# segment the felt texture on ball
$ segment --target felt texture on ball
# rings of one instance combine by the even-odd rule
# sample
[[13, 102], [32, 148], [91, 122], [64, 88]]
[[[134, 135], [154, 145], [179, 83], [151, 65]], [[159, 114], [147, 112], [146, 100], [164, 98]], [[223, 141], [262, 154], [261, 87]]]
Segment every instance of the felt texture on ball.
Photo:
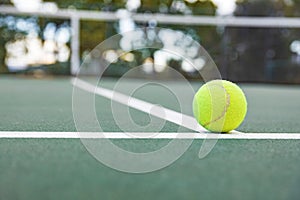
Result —
[[229, 132], [235, 129], [240, 126], [244, 119], [246, 115], [247, 111], [247, 101], [245, 95], [239, 86], [229, 81], [223, 80], [213, 80], [203, 85], [194, 96], [193, 105], [193, 112], [196, 119], [203, 127], [210, 131], [215, 132]]

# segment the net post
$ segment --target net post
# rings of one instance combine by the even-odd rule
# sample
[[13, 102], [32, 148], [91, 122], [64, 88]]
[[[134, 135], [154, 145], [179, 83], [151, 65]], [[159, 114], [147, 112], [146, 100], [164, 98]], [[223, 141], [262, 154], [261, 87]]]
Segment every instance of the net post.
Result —
[[78, 73], [80, 65], [80, 57], [79, 53], [80, 49], [80, 44], [79, 40], [80, 40], [79, 36], [80, 26], [80, 18], [77, 16], [72, 14], [71, 19], [72, 36], [71, 41], [71, 67], [70, 71], [71, 75], [75, 75]]

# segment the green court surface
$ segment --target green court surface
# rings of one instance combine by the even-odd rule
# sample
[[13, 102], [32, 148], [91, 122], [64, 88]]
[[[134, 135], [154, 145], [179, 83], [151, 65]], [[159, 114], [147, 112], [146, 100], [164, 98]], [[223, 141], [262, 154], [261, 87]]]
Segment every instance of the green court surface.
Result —
[[[299, 199], [300, 177], [300, 140], [219, 140], [210, 154], [202, 160], [197, 157], [203, 140], [194, 140], [190, 148], [173, 164], [161, 170], [144, 174], [131, 174], [117, 171], [106, 166], [99, 162], [89, 154], [79, 139], [34, 139], [0, 138], [0, 199], [175, 199]], [[1, 98], [0, 103], [0, 131], [12, 131], [67, 132], [76, 131], [72, 111], [72, 86], [70, 77], [38, 79], [8, 76], [0, 76], [0, 83]], [[249, 104], [247, 118], [237, 130], [248, 133], [300, 133], [300, 106], [300, 86], [283, 85], [240, 84], [246, 94]], [[95, 104], [98, 118], [103, 130], [109, 132], [120, 131], [113, 119], [111, 111], [111, 101], [97, 95]], [[116, 144], [123, 148], [139, 152], [153, 150], [161, 147], [169, 141], [162, 139], [114, 139]], [[178, 110], [178, 102], [165, 92], [154, 87], [136, 92], [136, 96], [153, 103], [159, 103], [173, 110]], [[138, 124], [147, 124], [149, 116], [136, 110], [130, 109], [132, 117]], [[167, 122], [161, 131], [168, 132], [177, 132], [178, 125]], [[104, 79], [101, 84], [107, 88], [113, 88], [116, 79]], [[191, 104], [187, 98], [186, 106], [187, 114], [191, 115]], [[194, 81], [192, 85], [196, 89], [202, 84]], [[134, 84], [140, 80], [130, 80], [125, 84]]]

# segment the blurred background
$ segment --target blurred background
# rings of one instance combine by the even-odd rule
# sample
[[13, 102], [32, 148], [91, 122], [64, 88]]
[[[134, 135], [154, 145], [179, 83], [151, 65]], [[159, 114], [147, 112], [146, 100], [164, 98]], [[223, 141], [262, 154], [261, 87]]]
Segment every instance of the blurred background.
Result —
[[[158, 27], [167, 28], [157, 32], [148, 33], [147, 37], [153, 37], [162, 47], [171, 46], [182, 49], [184, 54], [193, 57], [193, 46], [187, 46], [188, 40], [195, 40], [207, 50], [217, 65], [223, 78], [238, 82], [286, 83], [300, 84], [300, 0], [153, 0], [66, 0], [62, 1], [24, 0], [0, 0], [0, 74], [18, 74], [39, 77], [58, 75], [75, 75], [81, 63], [89, 56], [91, 51], [100, 43], [111, 36], [133, 30], [138, 27], [146, 27], [153, 28]], [[85, 71], [85, 75], [97, 75], [102, 73], [106, 76], [119, 77], [135, 66], [143, 65], [144, 74], [153, 74], [164, 73], [165, 66], [171, 66], [180, 72], [187, 78], [193, 80], [201, 80], [198, 71], [205, 65], [205, 61], [198, 58], [194, 60], [195, 68], [179, 58], [157, 49], [141, 49], [137, 51], [130, 51], [135, 44], [143, 42], [145, 35], [137, 34], [129, 38], [124, 38], [117, 48], [109, 49], [102, 53], [99, 62], [92, 64]], [[110, 67], [104, 71], [101, 65], [103, 61], [111, 62]], [[278, 23], [274, 23], [275, 16], [279, 18]], [[268, 19], [272, 19], [269, 26]], [[229, 21], [234, 18], [239, 20]]]

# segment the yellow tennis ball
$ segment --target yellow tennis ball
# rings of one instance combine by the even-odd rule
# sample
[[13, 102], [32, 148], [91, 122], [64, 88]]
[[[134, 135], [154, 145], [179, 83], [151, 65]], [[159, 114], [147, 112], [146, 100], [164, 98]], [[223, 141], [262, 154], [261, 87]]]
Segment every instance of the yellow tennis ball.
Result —
[[237, 128], [243, 121], [246, 115], [247, 111], [247, 103], [246, 98], [242, 90], [235, 84], [229, 81], [223, 80], [213, 80], [203, 85], [194, 96], [193, 105], [193, 109], [194, 115], [197, 121], [205, 128], [213, 132], [228, 132], [232, 130]]

